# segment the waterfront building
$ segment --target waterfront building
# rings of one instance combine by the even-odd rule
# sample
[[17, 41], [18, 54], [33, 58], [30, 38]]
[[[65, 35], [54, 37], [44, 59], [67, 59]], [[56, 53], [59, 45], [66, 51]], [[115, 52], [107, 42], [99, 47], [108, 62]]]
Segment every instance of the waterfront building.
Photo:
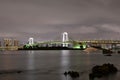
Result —
[[12, 46], [12, 39], [6, 38], [4, 40], [4, 47], [8, 47]]
[[5, 50], [17, 50], [19, 46], [19, 41], [16, 39], [9, 38], [5, 38], [4, 37], [3, 42], [2, 48]]
[[15, 39], [13, 41], [13, 46], [17, 46], [18, 48], [19, 44], [19, 41]]

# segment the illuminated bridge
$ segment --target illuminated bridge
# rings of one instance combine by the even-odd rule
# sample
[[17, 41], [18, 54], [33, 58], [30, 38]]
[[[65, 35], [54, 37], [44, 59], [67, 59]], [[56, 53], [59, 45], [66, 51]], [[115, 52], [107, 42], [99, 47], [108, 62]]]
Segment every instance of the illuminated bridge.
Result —
[[25, 47], [27, 48], [36, 46], [39, 47], [62, 47], [73, 48], [80, 49], [81, 48], [82, 49], [87, 47], [87, 46], [84, 42], [80, 43], [76, 41], [69, 39], [68, 34], [69, 33], [65, 32], [63, 33], [62, 34], [62, 40], [60, 41], [52, 41], [40, 42], [34, 43], [34, 39], [33, 38], [29, 38], [28, 42], [29, 43], [24, 46]]
[[119, 46], [120, 42], [120, 40], [82, 40], [80, 41], [76, 40], [78, 41], [73, 40], [68, 37], [68, 33], [67, 32], [63, 32], [65, 33], [62, 33], [62, 40], [61, 41], [55, 40], [57, 41], [52, 41], [40, 42], [34, 43], [34, 39], [33, 38], [29, 38], [28, 42], [29, 43], [24, 46], [27, 47], [27, 48], [32, 46], [32, 47], [36, 46], [41, 47], [62, 47], [77, 48], [82, 48], [80, 47], [85, 48], [91, 46], [100, 46], [102, 48], [116, 48], [114, 47]]
[[83, 42], [87, 43], [100, 44], [120, 44], [120, 40], [85, 40], [81, 41], [76, 41], [82, 43]]
[[92, 46], [98, 46], [102, 48], [109, 49], [117, 49], [120, 45], [120, 40], [84, 40], [82, 41], [76, 41], [80, 43], [81, 43], [85, 42], [87, 45]]

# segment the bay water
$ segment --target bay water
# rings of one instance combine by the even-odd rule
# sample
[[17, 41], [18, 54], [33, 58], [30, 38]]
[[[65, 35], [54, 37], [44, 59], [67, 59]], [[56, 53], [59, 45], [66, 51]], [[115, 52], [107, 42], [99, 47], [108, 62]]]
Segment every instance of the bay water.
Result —
[[[93, 66], [97, 65], [101, 65], [105, 63], [109, 63], [113, 64], [117, 67], [119, 71], [115, 75], [111, 75], [106, 77], [98, 78], [93, 79], [96, 80], [120, 80], [120, 54], [112, 54], [112, 56], [104, 56], [102, 53], [102, 51], [99, 51], [87, 53], [81, 50], [45, 50], [47, 51], [41, 50], [38, 50], [34, 51], [0, 51], [0, 80], [73, 80], [71, 77], [67, 76], [63, 76], [65, 75], [63, 73], [66, 71], [75, 71], [79, 72], [80, 76], [79, 78], [73, 79], [76, 80], [89, 80], [89, 73], [90, 73]], [[17, 73], [16, 71], [21, 71], [21, 73]]]

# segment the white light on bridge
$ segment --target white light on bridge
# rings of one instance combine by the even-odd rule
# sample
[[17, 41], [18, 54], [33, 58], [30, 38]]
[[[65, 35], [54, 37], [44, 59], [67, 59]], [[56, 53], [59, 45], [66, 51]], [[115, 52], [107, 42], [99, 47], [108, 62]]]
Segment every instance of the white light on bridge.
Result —
[[68, 43], [64, 43], [67, 41], [69, 41], [68, 34], [67, 32], [63, 32], [62, 35], [62, 37], [63, 47], [68, 47]]
[[29, 45], [35, 44], [34, 43], [34, 38], [29, 38], [28, 42], [29, 40]]

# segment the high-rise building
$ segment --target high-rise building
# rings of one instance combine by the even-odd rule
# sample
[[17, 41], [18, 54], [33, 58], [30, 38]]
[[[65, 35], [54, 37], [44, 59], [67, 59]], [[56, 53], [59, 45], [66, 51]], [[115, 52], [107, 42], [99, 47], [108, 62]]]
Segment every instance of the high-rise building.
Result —
[[4, 40], [4, 46], [7, 47], [8, 47], [12, 46], [12, 39], [6, 38]]
[[13, 46], [19, 46], [19, 41], [15, 39], [13, 41]]
[[6, 47], [19, 46], [19, 41], [16, 39], [5, 38], [4, 41], [3, 46]]

